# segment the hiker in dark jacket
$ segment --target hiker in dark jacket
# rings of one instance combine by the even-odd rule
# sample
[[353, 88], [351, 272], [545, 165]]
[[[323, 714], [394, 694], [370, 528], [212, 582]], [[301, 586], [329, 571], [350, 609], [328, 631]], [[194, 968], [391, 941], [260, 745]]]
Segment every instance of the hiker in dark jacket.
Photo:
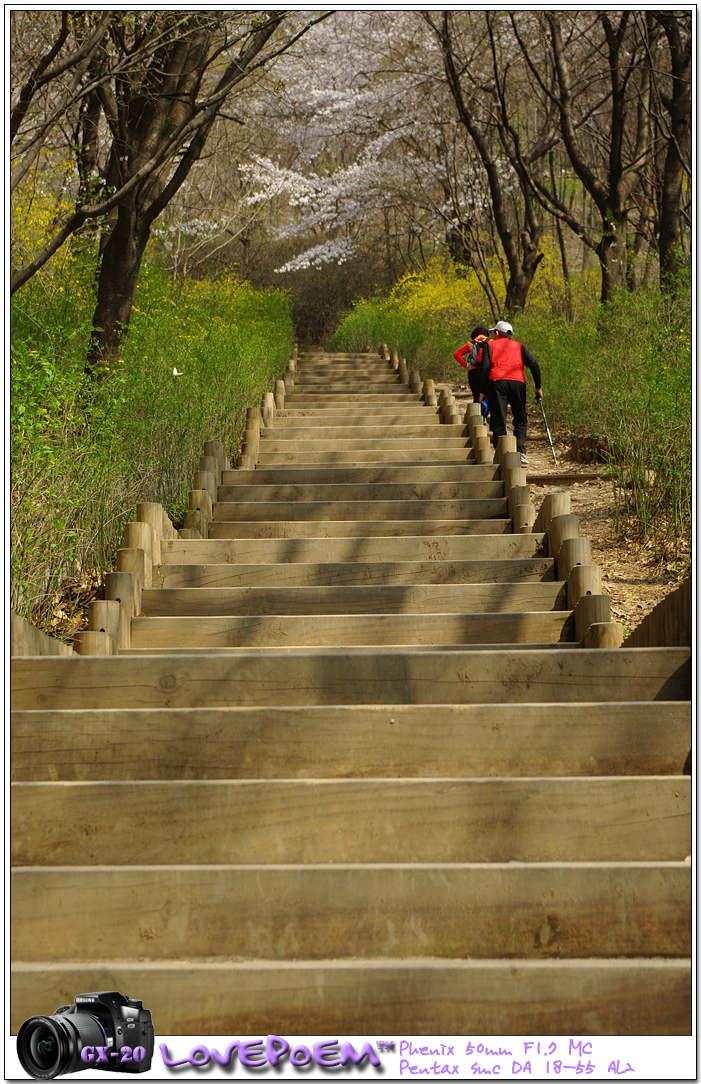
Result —
[[512, 324], [500, 320], [490, 331], [495, 331], [495, 338], [482, 347], [482, 384], [479, 399], [488, 398], [491, 416], [492, 443], [496, 447], [499, 436], [506, 434], [506, 417], [507, 405], [511, 406], [513, 418], [513, 428], [522, 465], [528, 463], [525, 453], [527, 430], [526, 389], [525, 367], [530, 368], [536, 387], [536, 399], [542, 401], [541, 376], [538, 364], [526, 347], [512, 338], [513, 332]]

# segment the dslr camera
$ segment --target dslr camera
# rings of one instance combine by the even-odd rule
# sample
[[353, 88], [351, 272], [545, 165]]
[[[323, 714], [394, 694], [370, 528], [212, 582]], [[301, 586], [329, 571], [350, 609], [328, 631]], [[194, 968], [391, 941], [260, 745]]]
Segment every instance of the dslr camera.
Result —
[[154, 1046], [154, 1031], [150, 1011], [143, 1009], [143, 1001], [130, 999], [115, 991], [77, 995], [74, 1005], [62, 1006], [51, 1017], [33, 1016], [22, 1024], [17, 1035], [17, 1055], [22, 1066], [31, 1077], [46, 1079], [91, 1068], [117, 1072], [142, 1073], [150, 1069]]

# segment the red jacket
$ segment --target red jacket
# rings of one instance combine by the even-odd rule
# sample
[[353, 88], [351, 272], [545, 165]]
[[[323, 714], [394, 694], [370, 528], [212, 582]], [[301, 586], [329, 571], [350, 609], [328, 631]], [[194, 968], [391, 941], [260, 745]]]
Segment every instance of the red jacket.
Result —
[[488, 376], [491, 381], [510, 380], [525, 382], [525, 370], [522, 355], [522, 344], [516, 341], [508, 338], [499, 338], [490, 342], [491, 354], [491, 368]]

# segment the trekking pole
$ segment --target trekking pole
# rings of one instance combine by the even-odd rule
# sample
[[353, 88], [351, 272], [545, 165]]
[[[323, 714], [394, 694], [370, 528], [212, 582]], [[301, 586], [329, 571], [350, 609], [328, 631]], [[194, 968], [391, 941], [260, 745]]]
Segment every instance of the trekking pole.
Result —
[[558, 464], [555, 451], [553, 442], [547, 421], [544, 410], [542, 399], [539, 402], [543, 418], [551, 448], [555, 463], [556, 467]]

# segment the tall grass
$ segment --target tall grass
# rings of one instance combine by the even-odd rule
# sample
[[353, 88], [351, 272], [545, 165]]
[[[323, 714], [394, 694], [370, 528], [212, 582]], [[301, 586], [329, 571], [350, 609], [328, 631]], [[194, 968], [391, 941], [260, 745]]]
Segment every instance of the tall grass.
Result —
[[83, 370], [94, 301], [91, 253], [75, 258], [61, 272], [34, 281], [13, 300], [11, 387], [12, 516], [11, 521], [11, 605], [39, 627], [57, 629], [53, 615], [61, 582], [68, 576], [109, 568], [122, 537], [124, 522], [134, 517], [138, 501], [159, 500], [176, 520], [183, 511], [205, 439], [221, 439], [232, 457], [242, 432], [246, 411], [283, 371], [293, 337], [289, 301], [278, 291], [257, 291], [229, 277], [177, 287], [155, 267], [143, 269], [131, 326], [118, 362], [98, 385], [88, 380]]
[[[620, 293], [612, 303], [602, 307], [596, 299], [596, 276], [573, 277], [568, 295], [553, 258], [544, 260], [544, 274], [536, 277], [525, 311], [512, 317], [516, 338], [525, 343], [540, 363], [546, 405], [551, 421], [562, 433], [595, 436], [606, 451], [620, 525], [635, 530], [642, 539], [653, 538], [661, 555], [687, 561], [691, 531], [691, 307], [689, 286], [680, 282], [674, 296], [655, 287]], [[424, 274], [407, 276], [386, 296], [360, 301], [338, 328], [332, 343], [335, 349], [358, 350], [365, 343], [389, 342], [428, 378], [452, 381], [464, 375], [451, 356], [477, 323], [491, 326], [477, 281], [469, 274], [462, 277], [447, 265], [435, 264]]]

